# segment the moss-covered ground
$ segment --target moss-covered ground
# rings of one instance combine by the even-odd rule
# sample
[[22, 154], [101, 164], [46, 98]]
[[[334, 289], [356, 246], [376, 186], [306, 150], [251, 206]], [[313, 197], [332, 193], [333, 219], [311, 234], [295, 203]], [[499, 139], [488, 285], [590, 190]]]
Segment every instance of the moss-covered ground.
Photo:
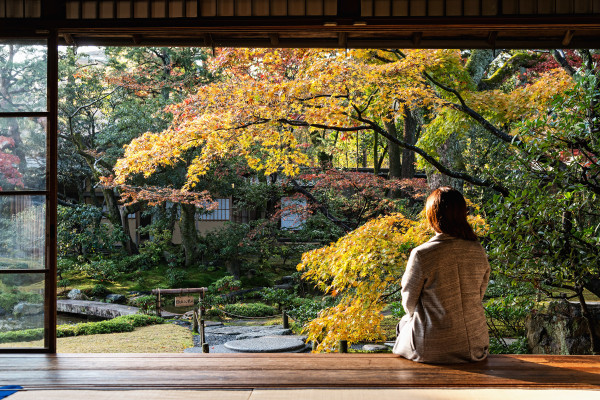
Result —
[[[80, 336], [61, 338], [57, 339], [57, 353], [182, 353], [184, 349], [193, 346], [191, 330], [171, 323], [137, 328], [132, 332]], [[43, 346], [42, 340], [33, 342], [11, 343], [9, 347], [39, 347]]]

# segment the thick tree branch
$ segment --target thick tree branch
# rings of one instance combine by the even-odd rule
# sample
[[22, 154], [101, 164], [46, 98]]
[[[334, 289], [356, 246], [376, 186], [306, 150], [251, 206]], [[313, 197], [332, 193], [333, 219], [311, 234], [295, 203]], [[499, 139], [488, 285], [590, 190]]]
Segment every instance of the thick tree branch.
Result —
[[322, 204], [308, 191], [304, 188], [294, 179], [290, 179], [290, 181], [297, 192], [300, 193], [306, 197], [310, 203], [314, 204], [321, 213], [328, 219], [332, 222], [341, 227], [346, 232], [352, 231], [352, 228], [348, 226], [348, 225], [331, 214], [327, 208]]
[[435, 79], [429, 73], [423, 72], [424, 76], [433, 84], [443, 90], [453, 94], [458, 100], [460, 104], [449, 102], [448, 104], [452, 107], [467, 114], [481, 125], [486, 130], [505, 142], [521, 147], [523, 144], [517, 136], [513, 136], [496, 127], [481, 115], [467, 105], [460, 93], [456, 90], [443, 84]]
[[566, 59], [564, 51], [555, 49], [556, 50], [553, 50], [552, 54], [554, 58], [561, 66], [571, 77], [575, 76], [576, 72], [574, 68], [570, 65]]
[[460, 179], [478, 186], [489, 187], [499, 192], [504, 196], [508, 196], [509, 192], [507, 188], [495, 182], [488, 180], [475, 177], [463, 172], [453, 171], [442, 164], [432, 156], [422, 149], [391, 135], [376, 123], [362, 116], [358, 109], [354, 107], [358, 114], [357, 119], [361, 122], [369, 124], [369, 127], [387, 139], [397, 144], [402, 147], [410, 150], [418, 154], [441, 173], [454, 178]]

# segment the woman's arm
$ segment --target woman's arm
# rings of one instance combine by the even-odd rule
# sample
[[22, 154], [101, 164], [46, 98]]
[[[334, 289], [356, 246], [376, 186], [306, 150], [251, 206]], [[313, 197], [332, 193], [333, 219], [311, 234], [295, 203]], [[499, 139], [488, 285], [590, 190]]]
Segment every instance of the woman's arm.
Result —
[[484, 274], [483, 280], [481, 285], [480, 292], [481, 300], [483, 301], [484, 296], [488, 285], [490, 273], [490, 267], [488, 262], [487, 264], [487, 268]]
[[410, 255], [406, 268], [401, 281], [402, 287], [401, 293], [402, 297], [402, 303], [407, 315], [412, 316], [412, 315], [419, 300], [424, 283], [423, 272], [420, 263], [418, 254], [414, 249]]

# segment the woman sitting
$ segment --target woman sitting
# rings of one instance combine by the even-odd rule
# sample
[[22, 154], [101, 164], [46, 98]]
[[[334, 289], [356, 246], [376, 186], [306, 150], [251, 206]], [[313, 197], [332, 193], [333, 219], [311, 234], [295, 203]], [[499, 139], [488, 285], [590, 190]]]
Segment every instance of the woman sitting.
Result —
[[397, 326], [397, 337], [393, 352], [413, 361], [432, 363], [454, 363], [484, 360], [488, 355], [489, 337], [482, 301], [489, 279], [490, 269], [486, 254], [467, 220], [467, 205], [461, 193], [449, 187], [441, 187], [432, 192], [426, 201], [426, 216], [429, 224], [436, 234], [432, 239], [416, 248], [411, 252], [402, 281], [402, 303], [406, 313]]

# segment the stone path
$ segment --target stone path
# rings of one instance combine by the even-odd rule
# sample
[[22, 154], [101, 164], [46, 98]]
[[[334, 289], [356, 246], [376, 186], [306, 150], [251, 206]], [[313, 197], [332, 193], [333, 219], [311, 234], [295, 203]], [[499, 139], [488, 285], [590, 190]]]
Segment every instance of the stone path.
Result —
[[[209, 345], [209, 351], [212, 353], [261, 353], [284, 352], [299, 352], [308, 351], [310, 347], [305, 344], [306, 336], [301, 336], [291, 335], [292, 332], [288, 329], [283, 329], [281, 325], [259, 326], [230, 325], [226, 326], [222, 324], [216, 324], [205, 327], [206, 341]], [[194, 335], [194, 347], [183, 350], [186, 353], [202, 353], [199, 335]]]

